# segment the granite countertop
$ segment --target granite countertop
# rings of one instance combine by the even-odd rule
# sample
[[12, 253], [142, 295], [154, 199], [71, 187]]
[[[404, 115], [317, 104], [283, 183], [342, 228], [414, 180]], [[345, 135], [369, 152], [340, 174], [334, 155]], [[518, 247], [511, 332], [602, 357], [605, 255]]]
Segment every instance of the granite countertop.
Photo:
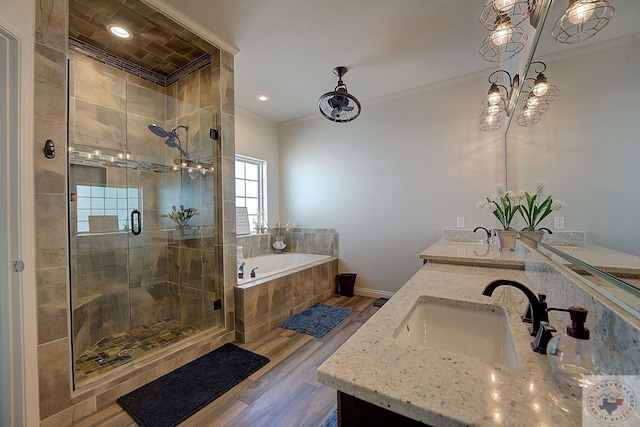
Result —
[[464, 265], [486, 266], [502, 268], [519, 269], [524, 269], [524, 261], [515, 251], [499, 251], [494, 253], [489, 251], [489, 245], [486, 243], [463, 241], [454, 241], [441, 239], [420, 254], [418, 258], [428, 260], [429, 262]]
[[[640, 278], [640, 257], [601, 246], [590, 244], [564, 245], [552, 245], [551, 246], [563, 252], [588, 264], [606, 272], [623, 277]], [[550, 257], [555, 262], [569, 265], [569, 262], [552, 253]], [[579, 268], [570, 265], [570, 268], [577, 269]]]
[[[527, 332], [528, 324], [519, 321], [524, 302], [508, 316], [519, 359], [519, 366], [508, 366], [420, 345], [405, 343], [393, 338], [394, 333], [418, 298], [423, 295], [474, 302], [494, 303], [500, 289], [511, 289], [514, 296], [519, 298], [523, 295], [515, 288], [501, 287], [496, 290], [494, 300], [481, 294], [487, 284], [496, 279], [518, 280], [536, 292], [526, 279], [523, 271], [504, 269], [430, 263], [420, 270], [373, 316], [341, 347], [318, 368], [317, 375], [320, 382], [347, 394], [432, 426], [502, 425], [577, 426], [581, 421], [581, 390], [566, 384], [555, 377], [545, 356], [533, 352], [530, 347], [531, 337]], [[563, 324], [552, 317], [552, 324]]]

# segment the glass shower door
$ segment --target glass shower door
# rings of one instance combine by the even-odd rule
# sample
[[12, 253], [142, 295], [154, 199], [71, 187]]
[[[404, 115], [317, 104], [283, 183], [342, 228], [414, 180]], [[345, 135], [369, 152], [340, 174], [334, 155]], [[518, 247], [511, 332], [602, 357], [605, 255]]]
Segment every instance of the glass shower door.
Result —
[[[152, 356], [175, 343], [203, 331], [223, 327], [223, 287], [220, 272], [222, 254], [215, 241], [214, 212], [216, 142], [210, 130], [218, 125], [214, 109], [166, 95], [182, 91], [171, 87], [165, 88], [149, 84], [87, 61], [70, 62], [69, 140], [69, 215], [74, 374], [74, 386], [86, 384], [109, 373], [129, 367], [133, 361]], [[194, 214], [187, 223], [178, 224], [172, 218], [183, 209], [190, 209]]]

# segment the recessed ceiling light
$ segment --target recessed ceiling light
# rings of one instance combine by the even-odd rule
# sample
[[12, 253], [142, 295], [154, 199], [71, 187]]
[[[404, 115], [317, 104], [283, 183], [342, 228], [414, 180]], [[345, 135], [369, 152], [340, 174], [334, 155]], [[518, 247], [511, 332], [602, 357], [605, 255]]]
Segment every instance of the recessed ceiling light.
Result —
[[265, 102], [269, 100], [270, 98], [266, 95], [260, 95], [256, 96], [256, 99], [261, 102]]
[[125, 39], [132, 39], [133, 37], [129, 31], [123, 27], [117, 25], [111, 24], [107, 26], [107, 28], [112, 34], [120, 38]]

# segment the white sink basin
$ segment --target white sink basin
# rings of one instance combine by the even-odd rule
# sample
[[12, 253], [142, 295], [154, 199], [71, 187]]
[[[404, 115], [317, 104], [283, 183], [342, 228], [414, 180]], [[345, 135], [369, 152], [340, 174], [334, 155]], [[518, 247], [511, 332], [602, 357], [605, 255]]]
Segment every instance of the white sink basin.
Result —
[[422, 345], [442, 350], [482, 359], [486, 361], [517, 366], [519, 361], [513, 340], [506, 310], [500, 306], [431, 297], [422, 295], [416, 302], [394, 333], [394, 338], [400, 341], [415, 345]]

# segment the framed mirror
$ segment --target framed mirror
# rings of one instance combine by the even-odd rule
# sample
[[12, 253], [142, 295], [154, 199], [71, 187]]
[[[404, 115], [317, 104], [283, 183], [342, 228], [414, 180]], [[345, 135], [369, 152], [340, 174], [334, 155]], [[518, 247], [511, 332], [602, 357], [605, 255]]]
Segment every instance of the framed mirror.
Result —
[[[563, 217], [564, 231], [584, 231], [584, 240], [557, 244], [541, 244], [540, 248], [553, 258], [583, 275], [590, 285], [638, 317], [640, 310], [640, 165], [640, 15], [640, 3], [636, 0], [609, 0], [615, 11], [610, 22], [591, 38], [575, 44], [562, 44], [555, 41], [551, 34], [556, 22], [568, 7], [568, 0], [546, 0], [545, 15], [536, 32], [537, 44], [533, 50], [518, 102], [508, 124], [506, 135], [508, 184], [510, 189], [534, 192], [538, 181], [546, 182], [546, 193], [567, 203], [563, 210], [553, 212], [540, 226], [554, 229], [554, 217]], [[536, 61], [546, 66], [543, 72], [549, 82], [558, 87], [559, 92], [539, 121], [531, 126], [520, 126], [517, 121], [523, 110], [533, 82], [543, 68]]]

